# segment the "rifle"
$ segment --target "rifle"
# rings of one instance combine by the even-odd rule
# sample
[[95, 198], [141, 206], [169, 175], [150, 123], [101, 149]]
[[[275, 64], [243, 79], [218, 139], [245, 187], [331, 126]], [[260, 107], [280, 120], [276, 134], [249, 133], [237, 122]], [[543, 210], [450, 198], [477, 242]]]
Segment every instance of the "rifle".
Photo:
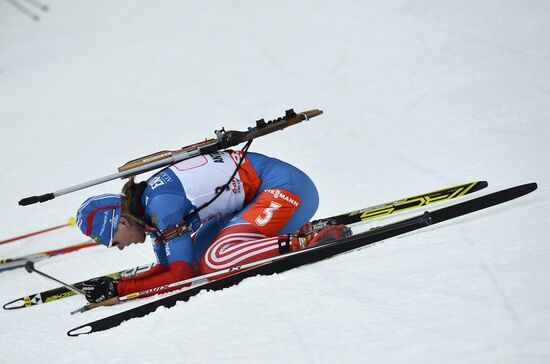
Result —
[[170, 151], [162, 151], [132, 160], [118, 168], [118, 173], [113, 174], [50, 193], [24, 198], [19, 201], [19, 205], [24, 206], [54, 199], [56, 197], [80, 190], [119, 178], [123, 179], [127, 178], [201, 155], [211, 153], [237, 145], [274, 132], [310, 119], [323, 113], [320, 109], [315, 109], [299, 113], [295, 113], [293, 109], [286, 111], [285, 116], [267, 122], [263, 119], [256, 121], [256, 126], [250, 128], [246, 131], [239, 131], [231, 130], [227, 131], [223, 128], [215, 131], [216, 138], [210, 139], [184, 147], [178, 150]]

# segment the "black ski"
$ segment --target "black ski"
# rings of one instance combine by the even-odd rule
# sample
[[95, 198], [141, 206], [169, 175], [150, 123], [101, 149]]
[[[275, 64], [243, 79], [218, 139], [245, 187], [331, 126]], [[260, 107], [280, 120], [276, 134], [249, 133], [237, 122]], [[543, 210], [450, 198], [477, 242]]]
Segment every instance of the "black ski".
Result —
[[[375, 205], [358, 210], [312, 221], [313, 229], [317, 230], [330, 225], [348, 225], [378, 218], [402, 212], [407, 210], [424, 206], [435, 203], [447, 201], [475, 192], [487, 187], [487, 181], [476, 181], [459, 185], [400, 199], [393, 201]], [[3, 308], [7, 310], [25, 308], [74, 296], [74, 292], [65, 287], [60, 287], [38, 293], [34, 293], [14, 300], [4, 304]], [[149, 269], [153, 265], [147, 265], [149, 266], [132, 268], [127, 270], [106, 275], [115, 279], [139, 274]], [[72, 284], [77, 288], [82, 289], [82, 282]], [[23, 266], [26, 260], [20, 265]]]
[[227, 277], [209, 282], [133, 308], [74, 328], [66, 332], [70, 336], [77, 336], [110, 329], [119, 325], [123, 322], [132, 318], [142, 317], [154, 311], [159, 307], [172, 307], [179, 301], [186, 301], [203, 290], [219, 290], [237, 284], [246, 278], [259, 275], [268, 275], [281, 272], [328, 258], [337, 254], [373, 244], [377, 242], [455, 218], [521, 197], [537, 189], [537, 183], [531, 183], [503, 190], [486, 195], [430, 212], [427, 211], [420, 215], [395, 223], [376, 228], [371, 230], [348, 238], [289, 254], [288, 257], [242, 271], [236, 266], [234, 270], [235, 274]]

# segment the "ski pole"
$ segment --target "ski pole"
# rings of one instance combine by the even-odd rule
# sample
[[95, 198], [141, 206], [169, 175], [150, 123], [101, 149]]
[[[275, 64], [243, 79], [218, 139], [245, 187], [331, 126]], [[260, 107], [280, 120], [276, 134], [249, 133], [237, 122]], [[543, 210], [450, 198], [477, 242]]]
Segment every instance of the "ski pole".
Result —
[[64, 282], [55, 278], [36, 269], [35, 270], [34, 264], [31, 260], [27, 261], [25, 265], [25, 269], [30, 273], [34, 272], [58, 283], [66, 287], [75, 293], [84, 295], [84, 292], [71, 285]]
[[45, 12], [49, 11], [49, 7], [46, 5], [41, 3], [37, 0], [26, 0], [28, 3]]
[[40, 17], [19, 3], [15, 0], [6, 0], [6, 1], [26, 16], [35, 21], [39, 21]]
[[35, 261], [50, 257], [75, 251], [89, 247], [101, 245], [93, 240], [88, 240], [81, 243], [58, 249], [37, 253], [27, 255], [13, 258], [0, 259], [0, 271], [13, 268], [20, 267], [24, 266], [26, 261], [29, 260]]
[[69, 226], [74, 226], [76, 225], [76, 221], [74, 217], [70, 217], [68, 221], [68, 223], [48, 228], [40, 230], [30, 233], [0, 241], [0, 245], [15, 241], [40, 234], [58, 229]]

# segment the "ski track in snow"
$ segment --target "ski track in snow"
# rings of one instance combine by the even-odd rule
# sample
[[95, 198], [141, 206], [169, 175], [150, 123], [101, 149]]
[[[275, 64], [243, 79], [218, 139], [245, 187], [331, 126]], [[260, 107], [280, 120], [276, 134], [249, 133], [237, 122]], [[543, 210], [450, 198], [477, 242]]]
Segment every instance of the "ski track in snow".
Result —
[[[292, 106], [297, 111], [319, 108], [326, 112], [321, 117], [254, 142], [251, 149], [289, 161], [307, 171], [320, 189], [321, 203], [317, 218], [473, 180], [488, 180], [489, 186], [483, 193], [537, 181], [540, 189], [516, 201], [281, 274], [251, 278], [234, 287], [216, 292], [203, 292], [186, 303], [126, 322], [113, 330], [71, 339], [65, 333], [71, 328], [155, 298], [71, 316], [69, 312], [86, 303], [79, 296], [22, 310], [0, 311], [0, 362], [117, 363], [291, 362], [310, 363], [354, 362], [415, 363], [550, 363], [550, 256], [549, 185], [550, 45], [547, 1], [443, 2], [434, 0], [350, 1], [279, 1], [271, 4], [248, 1], [236, 3], [166, 1], [162, 3], [48, 0], [49, 10], [35, 23], [7, 2], [0, 2], [0, 104], [2, 171], [2, 239], [65, 222], [88, 195], [120, 191], [123, 181], [114, 181], [23, 209], [16, 204], [21, 197], [49, 192], [112, 173], [127, 160], [165, 149], [173, 149], [211, 137], [215, 128], [244, 129], [260, 118], [273, 119]], [[122, 252], [95, 247], [41, 261], [35, 267], [68, 283], [150, 262], [154, 259], [148, 242]], [[1, 259], [69, 246], [86, 240], [76, 229], [67, 228], [0, 247]], [[0, 273], [1, 303], [57, 285], [19, 269]], [[354, 227], [357, 232], [392, 220]]]

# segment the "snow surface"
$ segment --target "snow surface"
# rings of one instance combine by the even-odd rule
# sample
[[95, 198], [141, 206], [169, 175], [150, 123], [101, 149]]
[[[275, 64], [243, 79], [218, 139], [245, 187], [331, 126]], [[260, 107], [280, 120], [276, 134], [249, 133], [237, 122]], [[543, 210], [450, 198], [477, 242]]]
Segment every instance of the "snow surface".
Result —
[[[325, 115], [255, 142], [251, 148], [296, 164], [312, 176], [322, 196], [317, 218], [473, 180], [489, 180], [488, 192], [533, 181], [540, 183], [537, 191], [516, 201], [380, 244], [275, 276], [250, 278], [234, 288], [208, 293], [105, 332], [76, 338], [65, 336], [70, 328], [136, 305], [132, 303], [71, 316], [69, 312], [85, 303], [81, 296], [17, 311], [0, 310], [0, 363], [20, 361], [71, 363], [340, 362], [405, 363], [550, 363], [550, 270], [548, 166], [550, 127], [550, 3], [546, 1], [445, 1], [437, 0], [319, 1], [90, 1], [46, 0], [51, 10], [44, 14], [24, 0], [17, 0], [43, 17], [35, 23], [6, 2], [0, 1], [0, 85], [2, 225], [0, 240], [66, 221], [88, 195], [119, 190], [123, 182], [118, 180], [29, 207], [18, 207], [19, 198], [53, 191], [116, 172], [116, 168], [131, 159], [164, 149], [174, 149], [212, 136], [217, 128], [244, 129], [259, 118], [275, 118], [291, 107], [298, 111], [321, 107]], [[99, 246], [36, 263], [36, 268], [70, 283], [153, 261], [149, 245], [145, 244], [121, 252]], [[85, 240], [77, 229], [67, 229], [0, 246], [1, 259], [67, 246]], [[58, 285], [20, 269], [0, 273], [0, 303]]]

